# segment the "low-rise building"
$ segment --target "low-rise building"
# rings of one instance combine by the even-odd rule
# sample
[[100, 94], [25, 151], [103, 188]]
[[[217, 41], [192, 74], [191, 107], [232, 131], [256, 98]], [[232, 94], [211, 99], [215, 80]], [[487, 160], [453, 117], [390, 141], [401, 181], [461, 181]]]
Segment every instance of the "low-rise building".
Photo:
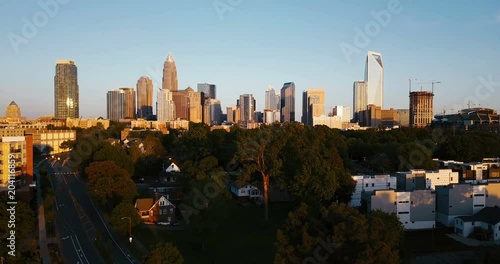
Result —
[[417, 190], [421, 190], [428, 189], [435, 190], [436, 186], [445, 186], [450, 184], [459, 183], [459, 177], [458, 172], [454, 172], [450, 169], [440, 169], [437, 171], [412, 170], [405, 172], [398, 172], [399, 181], [399, 185], [400, 189], [408, 191]]
[[389, 213], [395, 213], [403, 225], [405, 229], [427, 229], [434, 228], [436, 224], [436, 194], [431, 190], [417, 190], [409, 192], [399, 192], [395, 190], [376, 190], [372, 195], [368, 194], [364, 196], [367, 201], [367, 210], [380, 210]]
[[76, 141], [76, 130], [27, 130], [25, 134], [31, 134], [33, 137], [33, 145], [37, 148], [42, 152], [52, 154], [56, 154], [64, 152], [70, 150], [66, 149], [60, 148], [61, 143], [68, 141]]
[[471, 216], [462, 216], [455, 218], [455, 233], [467, 238], [469, 237], [474, 238], [478, 238], [482, 240], [500, 240], [500, 208], [497, 206], [493, 207], [485, 207], [475, 214]]
[[104, 129], [108, 129], [110, 124], [110, 120], [106, 119], [99, 118], [93, 119], [73, 118], [67, 118], [66, 121], [66, 126], [69, 128], [75, 128], [73, 127], [81, 128], [85, 129], [98, 126], [100, 124]]
[[154, 199], [152, 198], [141, 198], [136, 200], [135, 207], [139, 215], [144, 222], [159, 223], [175, 223], [176, 219], [176, 209], [175, 205], [170, 202], [165, 196], [161, 195], [156, 195]]
[[389, 175], [376, 175], [372, 176], [366, 175], [351, 176], [356, 182], [355, 189], [352, 196], [351, 201], [351, 206], [356, 207], [361, 207], [362, 193], [365, 192], [372, 192], [376, 190], [383, 190], [396, 189], [397, 185], [397, 178]]
[[489, 207], [500, 206], [500, 183], [474, 184], [463, 183], [461, 184], [451, 184], [447, 186], [436, 186], [437, 208], [437, 221], [442, 224], [448, 227], [453, 227], [455, 223], [455, 218], [461, 216], [471, 216], [475, 214], [485, 207]]

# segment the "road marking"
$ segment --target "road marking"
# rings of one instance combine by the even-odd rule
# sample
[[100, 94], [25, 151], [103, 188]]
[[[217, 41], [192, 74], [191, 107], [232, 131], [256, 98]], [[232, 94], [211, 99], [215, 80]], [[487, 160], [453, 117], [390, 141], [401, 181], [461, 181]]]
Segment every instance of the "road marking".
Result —
[[70, 237], [75, 250], [78, 256], [78, 258], [81, 259], [79, 260], [83, 262], [81, 258], [79, 252], [78, 254], [78, 249], [77, 249], [72, 236]]
[[88, 263], [89, 263], [88, 259], [86, 257], [85, 252], [84, 254], [80, 244], [78, 237], [75, 235], [75, 237], [77, 240], [77, 242], [83, 255], [83, 256], [87, 262]]

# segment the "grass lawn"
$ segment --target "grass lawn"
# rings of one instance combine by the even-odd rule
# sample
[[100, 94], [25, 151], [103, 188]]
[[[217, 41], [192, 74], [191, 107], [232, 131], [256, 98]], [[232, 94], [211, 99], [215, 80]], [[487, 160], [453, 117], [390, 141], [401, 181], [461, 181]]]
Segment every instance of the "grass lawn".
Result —
[[229, 262], [240, 263], [270, 263], [274, 259], [275, 249], [274, 245], [276, 238], [276, 231], [284, 223], [289, 211], [295, 209], [294, 204], [270, 204], [269, 211], [269, 221], [263, 222], [264, 210], [263, 206], [250, 205], [246, 207], [238, 206], [235, 201], [229, 201], [226, 207], [224, 214], [228, 217], [222, 217], [219, 221], [218, 227], [208, 234], [202, 235], [188, 225], [187, 230], [177, 231], [171, 231], [155, 228], [142, 227], [134, 232], [134, 236], [150, 249], [160, 242], [173, 242], [179, 249], [184, 258], [186, 263], [225, 263]]

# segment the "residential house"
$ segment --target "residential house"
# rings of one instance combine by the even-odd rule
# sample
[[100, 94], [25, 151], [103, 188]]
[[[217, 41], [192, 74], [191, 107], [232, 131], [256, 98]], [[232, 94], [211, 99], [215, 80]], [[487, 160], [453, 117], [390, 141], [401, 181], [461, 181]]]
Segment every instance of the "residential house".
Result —
[[251, 184], [246, 184], [240, 187], [238, 187], [236, 183], [232, 182], [231, 184], [230, 182], [230, 190], [232, 194], [240, 200], [247, 200], [258, 201], [262, 200], [262, 191], [257, 187]]
[[460, 235], [466, 237], [474, 236], [474, 234], [484, 235], [483, 239], [490, 240], [500, 240], [500, 208], [497, 206], [493, 207], [486, 207], [481, 210], [475, 214], [471, 216], [462, 216], [455, 218], [455, 233]]
[[156, 195], [156, 199], [148, 198], [136, 199], [135, 207], [139, 215], [144, 222], [158, 223], [165, 222], [174, 223], [176, 220], [176, 209], [175, 205], [170, 202], [165, 196], [161, 195]]

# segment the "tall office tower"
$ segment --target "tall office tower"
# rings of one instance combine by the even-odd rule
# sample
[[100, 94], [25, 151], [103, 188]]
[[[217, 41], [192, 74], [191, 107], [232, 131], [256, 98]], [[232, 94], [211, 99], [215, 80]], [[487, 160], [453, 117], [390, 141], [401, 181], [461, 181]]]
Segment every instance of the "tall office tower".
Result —
[[191, 122], [197, 123], [201, 123], [202, 121], [203, 114], [202, 113], [203, 109], [202, 102], [202, 93], [200, 92], [196, 92], [190, 87], [189, 87], [183, 91], [187, 94], [188, 104], [188, 120]]
[[381, 53], [369, 51], [366, 59], [365, 74], [365, 82], [367, 86], [367, 104], [371, 104], [379, 106], [383, 109], [383, 102], [384, 80], [384, 70]]
[[253, 121], [255, 105], [254, 104], [255, 101], [252, 94], [243, 94], [245, 95], [240, 95], [239, 103], [240, 113], [240, 121], [246, 122], [250, 122]]
[[209, 114], [210, 118], [209, 125], [220, 125], [222, 122], [222, 112], [220, 100], [216, 99], [208, 99], [207, 101]]
[[433, 99], [434, 93], [427, 91], [419, 91], [415, 92], [410, 92], [410, 104], [409, 108], [410, 112], [410, 126], [420, 128], [425, 127], [433, 121]]
[[277, 105], [276, 100], [276, 94], [274, 88], [270, 85], [269, 84], [267, 91], [266, 89], [265, 98], [265, 109], [274, 110], [276, 110]]
[[57, 60], [56, 73], [54, 79], [54, 113], [55, 119], [79, 118], [79, 90], [77, 74], [77, 67], [74, 61], [68, 60]]
[[166, 89], [158, 89], [157, 97], [157, 121], [164, 122], [171, 121], [175, 120], [175, 107], [173, 99], [172, 93], [170, 90]]
[[227, 119], [226, 117], [226, 122], [231, 123], [235, 123], [235, 115], [236, 105], [232, 105], [226, 108], [227, 115], [226, 113]]
[[153, 83], [151, 79], [142, 75], [138, 81], [136, 86], [137, 90], [137, 118], [142, 118], [146, 119], [150, 118], [153, 114]]
[[280, 116], [280, 120], [282, 123], [287, 122], [294, 122], [295, 120], [295, 84], [292, 82], [288, 82], [283, 85], [283, 86], [281, 90], [281, 95]]
[[349, 123], [351, 119], [351, 108], [346, 106], [335, 106], [332, 111], [333, 116], [337, 116], [341, 118], [341, 122], [344, 123]]
[[[276, 95], [275, 103], [276, 101], [276, 108], [274, 109], [278, 110], [278, 112], [280, 111], [281, 107], [281, 97], [279, 93], [277, 94]], [[279, 121], [278, 119], [277, 121]]]
[[304, 124], [313, 125], [313, 117], [319, 117], [325, 114], [325, 105], [324, 107], [325, 100], [325, 92], [324, 88], [319, 88], [317, 89], [309, 89], [303, 92], [303, 106], [302, 121]]
[[216, 99], [216, 86], [215, 84], [201, 83], [199, 84], [197, 84], [197, 90], [199, 93], [203, 93], [205, 98], [210, 99]]
[[171, 53], [169, 53], [167, 58], [164, 64], [163, 74], [162, 85], [162, 89], [167, 89], [173, 92], [178, 90], [178, 82], [176, 64], [174, 59]]
[[173, 91], [172, 94], [173, 99], [175, 108], [175, 119], [188, 120], [189, 120], [189, 106], [187, 93], [183, 91]]
[[367, 86], [365, 81], [361, 80], [353, 82], [353, 104], [354, 116], [353, 118], [355, 122], [358, 122], [360, 118], [359, 117], [359, 112], [362, 111], [366, 110], [366, 106], [368, 105], [367, 100]]
[[133, 88], [121, 88], [110, 91], [108, 91], [107, 96], [107, 118], [112, 121], [118, 121], [121, 119], [134, 119], [136, 111], [135, 108], [135, 92]]

